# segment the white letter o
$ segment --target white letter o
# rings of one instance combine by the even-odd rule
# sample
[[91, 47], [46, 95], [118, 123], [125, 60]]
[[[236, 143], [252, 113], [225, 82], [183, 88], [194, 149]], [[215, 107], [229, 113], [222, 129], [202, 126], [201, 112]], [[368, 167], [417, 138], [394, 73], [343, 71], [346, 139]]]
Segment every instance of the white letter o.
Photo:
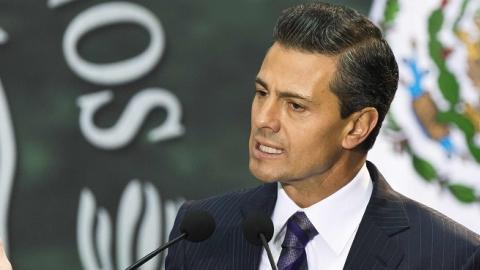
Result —
[[[153, 69], [160, 59], [164, 49], [164, 33], [161, 24], [154, 15], [148, 10], [136, 4], [125, 2], [110, 3], [100, 4], [84, 11], [74, 18], [67, 28], [63, 41], [63, 51], [68, 65], [78, 76], [90, 82], [102, 85], [116, 85], [126, 83], [134, 80], [144, 75]], [[117, 23], [122, 23], [125, 22], [137, 23], [147, 29], [151, 38], [148, 48], [138, 55], [132, 58], [113, 63], [103, 64], [98, 64], [87, 61], [81, 58], [76, 49], [76, 45], [80, 38], [86, 33], [96, 28]]]

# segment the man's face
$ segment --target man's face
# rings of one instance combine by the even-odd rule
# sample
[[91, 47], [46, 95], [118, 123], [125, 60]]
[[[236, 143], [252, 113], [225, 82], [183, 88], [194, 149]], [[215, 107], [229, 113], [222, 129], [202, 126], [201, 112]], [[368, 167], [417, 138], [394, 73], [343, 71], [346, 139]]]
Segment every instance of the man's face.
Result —
[[249, 142], [250, 161], [249, 166], [252, 173], [256, 178], [266, 182], [279, 181], [285, 183], [315, 178], [326, 174], [339, 158], [342, 151], [342, 140], [345, 135], [347, 120], [340, 117], [339, 99], [330, 91], [329, 84], [334, 75], [336, 68], [335, 58], [319, 54], [302, 52], [294, 49], [288, 49], [276, 43], [268, 51], [257, 76], [256, 85], [256, 93], [252, 104], [251, 119], [251, 132]]

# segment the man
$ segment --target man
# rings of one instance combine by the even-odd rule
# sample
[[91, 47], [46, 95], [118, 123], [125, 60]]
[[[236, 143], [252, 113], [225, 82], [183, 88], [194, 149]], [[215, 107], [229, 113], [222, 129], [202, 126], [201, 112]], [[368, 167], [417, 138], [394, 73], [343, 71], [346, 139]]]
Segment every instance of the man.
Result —
[[0, 239], [0, 270], [12, 270], [12, 268], [10, 263], [7, 257], [3, 246], [3, 243]]
[[379, 29], [366, 18], [355, 11], [344, 7], [321, 3], [312, 3], [287, 9], [280, 17], [274, 29], [274, 43], [268, 50], [256, 79], [256, 92], [252, 105], [249, 147], [250, 157], [249, 167], [253, 175], [265, 183], [259, 187], [203, 200], [185, 203], [180, 209], [170, 238], [179, 236], [179, 224], [187, 210], [202, 209], [211, 213], [218, 224], [215, 233], [206, 241], [199, 243], [182, 242], [170, 248], [166, 263], [166, 269], [271, 269], [266, 255], [262, 248], [251, 245], [244, 239], [240, 223], [249, 213], [261, 211], [272, 218], [275, 233], [269, 245], [279, 269], [480, 269], [480, 238], [472, 232], [442, 215], [393, 191], [373, 164], [365, 160], [367, 153], [373, 144], [396, 91], [398, 80], [398, 69], [394, 56]]

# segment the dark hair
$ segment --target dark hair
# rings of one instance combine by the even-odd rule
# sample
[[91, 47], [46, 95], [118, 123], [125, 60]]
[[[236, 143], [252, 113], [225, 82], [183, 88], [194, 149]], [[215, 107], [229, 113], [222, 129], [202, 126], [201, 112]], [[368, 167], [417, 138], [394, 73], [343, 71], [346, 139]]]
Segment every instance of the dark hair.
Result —
[[389, 108], [396, 91], [398, 83], [398, 67], [392, 51], [382, 35], [381, 30], [365, 17], [356, 11], [346, 7], [324, 3], [315, 2], [289, 8], [285, 10], [279, 18], [274, 29], [274, 40], [285, 47], [313, 53], [318, 53], [337, 57], [337, 68], [334, 77], [330, 83], [330, 90], [340, 99], [340, 109], [341, 117], [345, 118], [355, 112], [367, 107], [374, 107], [378, 111], [379, 117], [378, 123], [367, 138], [358, 148], [367, 151], [372, 147], [379, 132], [382, 123]]

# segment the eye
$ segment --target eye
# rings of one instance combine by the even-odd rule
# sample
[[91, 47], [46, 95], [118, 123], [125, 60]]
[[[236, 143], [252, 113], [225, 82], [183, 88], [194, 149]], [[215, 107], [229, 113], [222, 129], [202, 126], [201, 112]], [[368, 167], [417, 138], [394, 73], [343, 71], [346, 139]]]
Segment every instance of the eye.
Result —
[[267, 96], [267, 91], [263, 90], [258, 90], [258, 88], [255, 92], [256, 97], [257, 96], [261, 96], [262, 97]]
[[297, 103], [293, 102], [289, 102], [288, 105], [293, 111], [297, 112], [301, 112], [305, 111], [305, 108], [301, 105]]

